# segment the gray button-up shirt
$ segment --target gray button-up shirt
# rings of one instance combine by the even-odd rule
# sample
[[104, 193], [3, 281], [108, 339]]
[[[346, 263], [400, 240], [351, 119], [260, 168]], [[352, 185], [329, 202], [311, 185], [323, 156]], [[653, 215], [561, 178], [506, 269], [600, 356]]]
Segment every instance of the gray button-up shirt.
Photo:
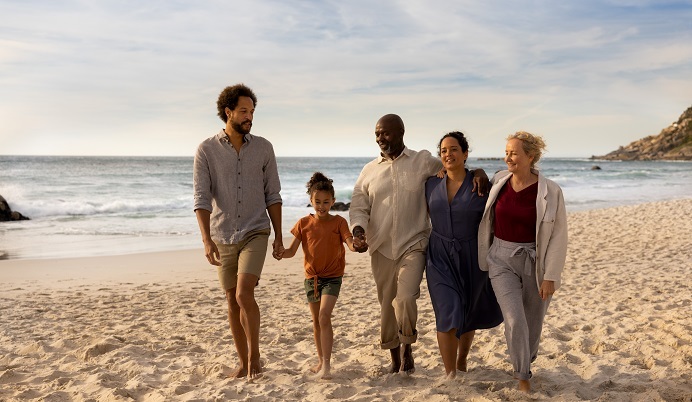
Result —
[[267, 139], [249, 134], [245, 135], [243, 144], [238, 153], [232, 146], [225, 132], [221, 130], [218, 134], [202, 142], [199, 146], [195, 155], [193, 176], [194, 196], [194, 210], [203, 209], [211, 212], [210, 226], [212, 239], [220, 244], [235, 244], [244, 239], [249, 232], [270, 228], [270, 220], [265, 208], [277, 203], [281, 203], [280, 184], [275, 155], [271, 144]]

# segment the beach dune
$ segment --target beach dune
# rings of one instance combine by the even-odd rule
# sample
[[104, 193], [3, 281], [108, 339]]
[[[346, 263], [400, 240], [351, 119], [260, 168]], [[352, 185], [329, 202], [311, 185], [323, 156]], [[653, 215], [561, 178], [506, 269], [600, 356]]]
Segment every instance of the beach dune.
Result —
[[[347, 272], [333, 318], [335, 341], [332, 362], [334, 378], [330, 381], [312, 380], [308, 368], [316, 362], [311, 323], [303, 289], [302, 257], [277, 262], [269, 257], [257, 293], [262, 316], [260, 344], [265, 375], [252, 383], [227, 377], [236, 362], [224, 302], [214, 268], [207, 264], [201, 250], [58, 260], [2, 260], [0, 268], [0, 400], [91, 401], [188, 401], [241, 400], [264, 401], [321, 401], [326, 399], [360, 401], [472, 401], [527, 400], [526, 396], [515, 390], [502, 327], [478, 332], [469, 359], [469, 371], [447, 381], [435, 338], [434, 315], [424, 280], [419, 303], [419, 341], [413, 346], [417, 369], [414, 375], [386, 374], [389, 353], [379, 349], [379, 307], [367, 255], [347, 253]], [[692, 199], [686, 199], [573, 213], [568, 215], [570, 241], [562, 288], [556, 293], [546, 319], [539, 356], [534, 365], [532, 400], [692, 401], [692, 220]]]

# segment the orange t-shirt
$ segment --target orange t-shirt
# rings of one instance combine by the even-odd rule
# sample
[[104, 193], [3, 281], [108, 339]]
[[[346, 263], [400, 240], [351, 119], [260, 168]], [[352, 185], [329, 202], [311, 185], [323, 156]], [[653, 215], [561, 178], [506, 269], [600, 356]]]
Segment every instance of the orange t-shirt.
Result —
[[347, 238], [352, 237], [347, 221], [339, 215], [335, 215], [329, 220], [320, 220], [311, 214], [300, 219], [290, 231], [296, 238], [301, 240], [304, 256], [305, 278], [329, 278], [343, 276], [345, 268], [345, 252], [344, 243]]

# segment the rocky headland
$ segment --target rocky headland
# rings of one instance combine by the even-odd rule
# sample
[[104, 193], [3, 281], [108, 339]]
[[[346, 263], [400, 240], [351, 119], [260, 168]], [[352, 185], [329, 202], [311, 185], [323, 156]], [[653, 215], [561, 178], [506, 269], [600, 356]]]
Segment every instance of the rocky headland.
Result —
[[658, 135], [649, 136], [633, 142], [626, 146], [622, 146], [614, 151], [602, 156], [592, 156], [591, 159], [612, 160], [692, 160], [692, 107], [689, 107], [680, 117], [678, 120], [662, 130]]

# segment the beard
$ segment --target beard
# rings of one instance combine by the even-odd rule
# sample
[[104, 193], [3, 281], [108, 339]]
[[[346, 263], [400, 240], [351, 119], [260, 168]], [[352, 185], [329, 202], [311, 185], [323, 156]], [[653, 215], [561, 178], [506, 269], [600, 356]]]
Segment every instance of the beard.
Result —
[[246, 121], [243, 123], [239, 123], [232, 121], [231, 122], [231, 126], [233, 130], [242, 135], [247, 135], [250, 131], [252, 126], [252, 122], [250, 121]]
[[397, 156], [402, 152], [404, 147], [403, 142], [394, 142], [386, 141], [381, 145], [378, 143], [381, 153], [387, 156], [393, 156], [394, 153]]
[[392, 148], [390, 143], [386, 143], [381, 145], [380, 146], [380, 150], [383, 154], [388, 155], [391, 153], [392, 149]]

